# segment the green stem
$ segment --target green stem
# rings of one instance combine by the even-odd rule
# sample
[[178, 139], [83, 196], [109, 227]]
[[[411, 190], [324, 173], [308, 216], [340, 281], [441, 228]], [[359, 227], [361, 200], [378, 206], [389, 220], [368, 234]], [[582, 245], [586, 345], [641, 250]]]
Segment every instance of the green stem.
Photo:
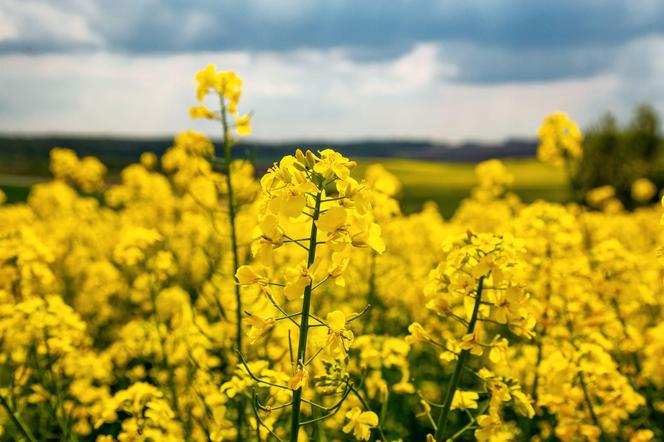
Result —
[[[224, 155], [226, 167], [226, 180], [228, 196], [227, 200], [231, 233], [231, 243], [233, 259], [233, 276], [239, 268], [239, 261], [237, 241], [236, 216], [236, 207], [234, 199], [234, 192], [232, 184], [231, 157], [231, 141], [229, 135], [229, 129], [226, 112], [226, 105], [222, 95], [221, 98], [221, 112], [223, 132]], [[242, 352], [242, 314], [241, 291], [239, 284], [235, 284], [236, 306], [236, 317], [237, 321], [236, 330], [236, 344], [238, 351]]]
[[[256, 440], [257, 442], [261, 442], [260, 423], [260, 417], [258, 413], [258, 409], [255, 407], [253, 407], [256, 423]], [[254, 394], [255, 396], [255, 391]]]
[[[600, 431], [600, 435], [599, 440], [602, 441], [606, 440], [606, 436], [601, 424], [595, 412], [592, 402], [585, 380], [584, 372], [579, 370], [578, 374], [578, 378], [584, 397], [584, 401], [587, 407], [593, 423]], [[573, 335], [573, 326], [572, 322], [569, 318], [566, 322], [567, 328], [571, 336]], [[570, 341], [575, 351], [579, 352], [578, 348], [573, 340]]]
[[[446, 440], [445, 436], [447, 429], [450, 411], [454, 395], [460, 380], [462, 370], [464, 365], [470, 354], [470, 350], [463, 349], [459, 355], [455, 367], [454, 371], [447, 388], [443, 409], [439, 417], [435, 434], [435, 441], [442, 442]], [[473, 334], [477, 320], [483, 287], [484, 276], [481, 276], [478, 282], [477, 293], [471, 318], [469, 322], [466, 334]]]
[[[297, 363], [297, 369], [303, 370], [305, 366], [305, 362], [310, 313], [311, 298], [313, 282], [313, 278], [305, 289], [300, 322], [300, 331], [296, 363]], [[309, 243], [307, 266], [311, 267], [315, 260], [317, 233], [317, 227], [316, 222], [320, 214], [322, 192], [319, 191], [316, 196], [315, 208], [313, 213]], [[300, 387], [293, 392], [293, 401], [291, 421], [291, 431], [290, 438], [291, 442], [297, 442], [300, 424], [300, 410], [302, 399], [302, 387]]]
[[[236, 208], [232, 183], [231, 150], [232, 144], [229, 135], [229, 127], [227, 118], [226, 105], [223, 95], [220, 95], [221, 114], [223, 133], [224, 154], [226, 169], [226, 180], [228, 196], [227, 201], [231, 234], [231, 243], [233, 262], [233, 269], [232, 274], [235, 275], [239, 267], [239, 261], [237, 241], [236, 216]], [[242, 313], [241, 288], [239, 284], [235, 284], [236, 310], [236, 344], [237, 350], [241, 353], [243, 352], [242, 339], [243, 335], [242, 326]], [[238, 434], [237, 438], [238, 442], [243, 440], [244, 414], [245, 403], [242, 395], [239, 401], [238, 407], [237, 430]]]
[[[471, 417], [470, 421], [463, 427], [447, 439], [453, 441], [457, 439], [467, 431], [476, 423], [477, 419], [476, 417]], [[484, 414], [484, 413], [488, 407], [489, 403], [487, 402], [477, 414], [478, 416]]]
[[[373, 250], [371, 251], [370, 266], [369, 285], [368, 289], [367, 301], [371, 309], [370, 317], [373, 319], [375, 318], [374, 311], [377, 311], [378, 307], [378, 299], [376, 295], [376, 254]], [[369, 320], [365, 322], [367, 330], [376, 333], [377, 331], [373, 329], [373, 324], [376, 323], [380, 324], [380, 321]]]
[[18, 415], [13, 412], [5, 398], [2, 396], [0, 396], [0, 403], [6, 411], [9, 416], [14, 424], [27, 440], [31, 442], [36, 442], [37, 440], [26, 425], [20, 418]]
[[579, 382], [583, 392], [585, 401], [593, 423], [600, 431], [600, 440], [604, 440], [604, 431], [598, 418], [594, 410], [588, 390], [585, 382], [585, 378], [582, 371], [578, 373]]
[[[54, 369], [54, 364], [50, 362], [51, 354], [48, 342], [48, 328], [44, 328], [44, 345], [46, 350], [47, 370], [50, 377], [52, 386], [55, 390], [56, 396], [56, 404], [53, 408], [53, 413], [63, 433], [63, 440], [67, 441], [72, 440], [77, 440], [75, 435], [70, 436], [71, 423], [64, 408], [64, 400], [59, 381]], [[46, 382], [46, 378], [42, 371], [42, 378], [44, 382]], [[60, 416], [57, 415], [59, 410]]]

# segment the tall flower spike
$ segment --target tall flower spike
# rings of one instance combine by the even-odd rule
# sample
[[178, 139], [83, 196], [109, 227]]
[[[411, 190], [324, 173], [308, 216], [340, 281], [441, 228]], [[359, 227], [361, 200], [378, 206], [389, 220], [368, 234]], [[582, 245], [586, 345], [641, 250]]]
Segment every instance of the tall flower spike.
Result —
[[[310, 364], [316, 356], [329, 357], [337, 364], [345, 355], [353, 340], [353, 333], [347, 327], [347, 318], [342, 311], [329, 312], [324, 322], [310, 314], [317, 305], [314, 291], [328, 281], [333, 281], [338, 286], [345, 286], [344, 275], [351, 259], [353, 248], [373, 247], [382, 251], [383, 247], [379, 227], [371, 220], [371, 213], [367, 210], [365, 190], [358, 188], [351, 194], [327, 195], [332, 184], [341, 189], [347, 189], [346, 183], [351, 183], [350, 171], [357, 164], [329, 148], [317, 153], [298, 150], [294, 156], [287, 156], [270, 168], [261, 180], [264, 198], [259, 207], [259, 225], [252, 250], [258, 260], [266, 263], [288, 253], [291, 264], [285, 267], [282, 280], [265, 281], [251, 268], [241, 267], [235, 275], [241, 283], [280, 287], [283, 298], [270, 296], [270, 301], [281, 315], [277, 320], [289, 319], [291, 323], [293, 314], [288, 314], [288, 305], [279, 305], [277, 298], [299, 303], [298, 335], [293, 373], [288, 386], [294, 390], [291, 409], [291, 441], [297, 440], [301, 425], [301, 406]], [[308, 352], [311, 321], [316, 321], [316, 326], [325, 326], [327, 330], [324, 347], [310, 356]], [[295, 260], [299, 253], [300, 261]]]
[[[425, 291], [430, 300], [427, 307], [456, 321], [464, 330], [458, 341], [450, 341], [446, 344], [439, 343], [418, 323], [413, 323], [409, 329], [411, 335], [407, 338], [409, 342], [419, 342], [432, 343], [443, 349], [441, 360], [455, 360], [454, 370], [445, 391], [442, 409], [439, 415], [435, 439], [440, 442], [449, 437], [448, 430], [450, 412], [455, 409], [477, 409], [479, 396], [476, 391], [459, 391], [464, 369], [471, 369], [466, 365], [471, 358], [484, 357], [489, 349], [489, 360], [496, 365], [505, 361], [507, 341], [498, 336], [488, 339], [484, 323], [488, 321], [507, 324], [514, 333], [526, 337], [531, 337], [534, 324], [526, 305], [527, 296], [519, 282], [516, 261], [522, 250], [521, 242], [508, 235], [475, 234], [467, 233], [442, 245], [445, 254], [443, 263], [430, 274], [430, 281]], [[499, 406], [492, 409], [494, 416], [499, 416]], [[517, 412], [525, 409], [514, 402]], [[479, 388], [488, 389], [486, 383]]]

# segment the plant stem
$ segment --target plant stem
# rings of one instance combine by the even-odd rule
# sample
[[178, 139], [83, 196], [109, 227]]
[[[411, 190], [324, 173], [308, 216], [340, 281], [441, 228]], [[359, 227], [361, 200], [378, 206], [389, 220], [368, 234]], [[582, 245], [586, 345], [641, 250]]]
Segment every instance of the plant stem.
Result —
[[[468, 423], [463, 427], [447, 439], [453, 441], [457, 439], [473, 426], [476, 422], [476, 417], [472, 417]], [[485, 412], [489, 405], [488, 401], [477, 414], [481, 416]]]
[[600, 431], [600, 440], [604, 440], [604, 431], [600, 422], [594, 410], [592, 403], [585, 381], [584, 373], [580, 371], [578, 375], [579, 382], [583, 392], [585, 401], [593, 423]]
[[[300, 331], [296, 361], [297, 365], [297, 369], [304, 369], [307, 343], [307, 337], [309, 325], [310, 310], [313, 278], [305, 289], [300, 322]], [[316, 196], [315, 206], [312, 218], [307, 265], [309, 268], [313, 264], [315, 260], [317, 233], [317, 227], [316, 222], [320, 214], [322, 192], [319, 191]], [[302, 388], [301, 386], [293, 392], [293, 400], [291, 422], [291, 431], [290, 438], [291, 442], [297, 442], [300, 423], [300, 409], [302, 398]]]
[[[378, 299], [376, 295], [376, 253], [371, 249], [370, 266], [369, 284], [368, 289], [367, 301], [371, 309], [370, 314], [370, 320], [375, 318], [374, 312], [377, 311], [378, 305]], [[371, 320], [365, 322], [365, 327], [370, 331], [376, 333], [376, 330], [373, 329], [373, 325], [375, 321]], [[380, 324], [380, 321], [377, 322]]]
[[[232, 183], [231, 150], [232, 144], [229, 135], [229, 127], [227, 118], [226, 105], [223, 95], [220, 95], [221, 115], [223, 133], [224, 155], [226, 169], [225, 171], [228, 197], [227, 201], [231, 234], [231, 245], [233, 261], [233, 266], [232, 275], [236, 274], [239, 267], [239, 263], [236, 228], [236, 208]], [[242, 329], [242, 313], [241, 288], [239, 284], [235, 284], [236, 310], [236, 344], [237, 350], [241, 353], [243, 352], [242, 341], [243, 332]], [[238, 407], [237, 430], [237, 441], [243, 441], [244, 414], [245, 402], [242, 395], [239, 401]]]
[[24, 422], [20, 418], [17, 414], [15, 414], [4, 397], [0, 395], [0, 403], [6, 411], [9, 416], [14, 424], [27, 440], [31, 442], [35, 442], [37, 441], [34, 436]]
[[[226, 180], [228, 196], [227, 200], [231, 235], [231, 244], [233, 259], [233, 276], [239, 268], [239, 260], [237, 243], [236, 214], [236, 208], [232, 183], [231, 158], [231, 141], [229, 135], [229, 129], [226, 112], [226, 105], [223, 96], [221, 96], [221, 112], [223, 132], [224, 155], [226, 167]], [[236, 304], [236, 317], [237, 321], [236, 330], [236, 346], [238, 351], [242, 352], [242, 316], [241, 289], [239, 284], [235, 284]]]
[[[453, 398], [458, 385], [463, 367], [470, 354], [470, 350], [465, 349], [459, 354], [454, 371], [447, 388], [443, 409], [439, 417], [435, 434], [435, 441], [442, 442], [446, 440], [445, 435], [447, 428]], [[483, 287], [484, 276], [481, 276], [478, 282], [477, 293], [471, 318], [469, 322], [466, 334], [473, 334], [477, 320]]]
[[[63, 433], [63, 440], [67, 441], [72, 440], [78, 440], [74, 434], [70, 438], [71, 423], [64, 409], [64, 401], [58, 378], [54, 370], [54, 364], [47, 361], [51, 360], [51, 354], [48, 342], [49, 337], [48, 334], [48, 328], [44, 328], [44, 344], [46, 351], [47, 369], [52, 386], [55, 390], [56, 396], [56, 404], [53, 408], [53, 413]], [[41, 371], [43, 382], [46, 382], [45, 374]], [[58, 416], [58, 411], [60, 412], [60, 416]]]

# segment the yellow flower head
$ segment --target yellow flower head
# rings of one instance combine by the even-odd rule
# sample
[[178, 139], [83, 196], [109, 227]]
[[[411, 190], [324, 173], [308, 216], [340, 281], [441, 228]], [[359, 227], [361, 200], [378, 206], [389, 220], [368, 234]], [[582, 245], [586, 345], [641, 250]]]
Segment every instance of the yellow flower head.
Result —
[[655, 196], [657, 192], [657, 188], [653, 182], [646, 178], [639, 178], [632, 183], [631, 189], [631, 193], [632, 199], [638, 202], [644, 203], [650, 200]]
[[477, 409], [478, 405], [479, 393], [471, 391], [466, 391], [456, 390], [451, 405], [451, 409], [462, 409], [460, 410]]
[[344, 433], [348, 433], [353, 432], [354, 437], [358, 440], [369, 440], [371, 433], [371, 429], [377, 426], [379, 422], [378, 417], [374, 412], [368, 411], [363, 412], [356, 406], [345, 414], [348, 421], [343, 428]]
[[353, 334], [351, 330], [346, 329], [346, 317], [344, 313], [338, 310], [328, 313], [326, 318], [329, 329], [326, 347], [327, 353], [334, 356], [346, 354], [347, 344], [351, 343], [353, 339]]
[[582, 155], [582, 136], [581, 132], [574, 122], [564, 112], [557, 112], [546, 117], [543, 122], [538, 133], [540, 140], [537, 156], [540, 161], [557, 165], [561, 165], [567, 161], [571, 161], [578, 160]]
[[242, 80], [232, 71], [218, 71], [214, 65], [210, 64], [196, 74], [195, 79], [197, 85], [196, 90], [196, 96], [199, 101], [202, 101], [208, 93], [211, 88], [229, 101], [229, 110], [233, 115], [241, 94]]
[[215, 115], [210, 109], [203, 105], [198, 105], [189, 108], [189, 114], [191, 119], [213, 119]]
[[251, 121], [251, 116], [247, 114], [240, 117], [235, 120], [236, 130], [240, 136], [246, 136], [252, 134], [252, 128], [250, 123]]

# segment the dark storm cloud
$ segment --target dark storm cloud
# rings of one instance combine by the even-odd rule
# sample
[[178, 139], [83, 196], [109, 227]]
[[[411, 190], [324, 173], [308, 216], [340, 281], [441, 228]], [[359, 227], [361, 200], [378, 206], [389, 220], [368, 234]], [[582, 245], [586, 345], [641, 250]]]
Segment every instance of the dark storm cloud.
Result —
[[[441, 56], [459, 67], [458, 81], [483, 83], [540, 80], [592, 75], [607, 68], [616, 49], [640, 37], [664, 33], [664, 2], [631, 0], [564, 0], [553, 2], [529, 0], [486, 1], [384, 0], [230, 0], [224, 1], [202, 0], [125, 0], [86, 2], [79, 0], [63, 0], [46, 4], [57, 6], [59, 12], [82, 18], [91, 34], [79, 41], [73, 36], [58, 38], [57, 32], [34, 32], [23, 25], [12, 38], [0, 39], [0, 52], [56, 52], [101, 49], [115, 52], [158, 55], [207, 51], [288, 51], [298, 49], [346, 48], [356, 60], [390, 59], [409, 51], [418, 41], [441, 43]], [[14, 8], [20, 8], [20, 1], [14, 0]], [[12, 17], [11, 5], [5, 13]]]

